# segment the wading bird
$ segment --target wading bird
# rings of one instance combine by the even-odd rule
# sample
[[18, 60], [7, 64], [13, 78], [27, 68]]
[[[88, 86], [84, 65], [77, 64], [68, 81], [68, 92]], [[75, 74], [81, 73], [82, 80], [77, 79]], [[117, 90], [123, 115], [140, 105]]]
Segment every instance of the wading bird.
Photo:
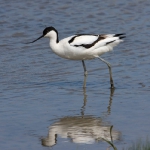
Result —
[[77, 34], [63, 39], [59, 41], [58, 35], [58, 31], [53, 27], [46, 27], [43, 32], [43, 35], [38, 38], [35, 40], [26, 44], [31, 43], [32, 43], [42, 38], [42, 37], [46, 37], [50, 38], [50, 47], [54, 53], [63, 58], [73, 60], [81, 60], [82, 62], [83, 67], [84, 71], [84, 77], [85, 75], [83, 87], [86, 87], [86, 82], [87, 72], [84, 60], [88, 60], [96, 58], [100, 59], [102, 62], [106, 63], [109, 69], [110, 78], [110, 82], [111, 88], [114, 88], [114, 85], [112, 75], [111, 67], [110, 63], [100, 57], [103, 54], [110, 51], [121, 42], [123, 41], [122, 38], [125, 38], [125, 34], [103, 34], [99, 35], [85, 34]]

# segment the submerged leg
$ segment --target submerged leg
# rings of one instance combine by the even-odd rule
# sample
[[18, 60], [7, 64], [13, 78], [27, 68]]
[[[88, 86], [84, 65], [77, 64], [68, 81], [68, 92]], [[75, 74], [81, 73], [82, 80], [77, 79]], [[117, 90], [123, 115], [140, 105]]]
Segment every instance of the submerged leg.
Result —
[[84, 69], [84, 79], [83, 88], [87, 87], [86, 86], [86, 84], [87, 72], [86, 67], [84, 61], [85, 60], [82, 60], [82, 64]]
[[110, 63], [106, 61], [100, 57], [98, 57], [100, 60], [107, 64], [108, 68], [109, 68], [110, 80], [111, 88], [114, 88], [114, 85], [112, 75], [111, 67]]

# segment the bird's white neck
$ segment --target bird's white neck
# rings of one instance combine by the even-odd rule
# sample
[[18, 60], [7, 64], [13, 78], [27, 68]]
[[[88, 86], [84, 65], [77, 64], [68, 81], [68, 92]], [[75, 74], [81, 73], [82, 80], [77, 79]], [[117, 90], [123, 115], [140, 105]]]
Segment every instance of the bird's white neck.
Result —
[[60, 47], [60, 44], [58, 38], [58, 34], [57, 29], [56, 31], [52, 31], [47, 34], [47, 35], [45, 36], [50, 38], [50, 46], [52, 51], [59, 56], [62, 57], [64, 56], [64, 54]]
[[53, 52], [54, 51], [56, 53], [55, 51], [57, 51], [58, 44], [59, 42], [58, 38], [58, 34], [57, 30], [55, 30], [57, 31], [53, 30], [51, 31], [44, 36], [47, 37], [50, 39], [50, 46]]
[[52, 32], [48, 33], [48, 35], [50, 39], [50, 45], [51, 49], [55, 52], [56, 48], [57, 49], [59, 41], [58, 40], [58, 33], [54, 31], [50, 31]]
[[55, 52], [57, 54], [58, 49], [58, 45], [59, 45], [56, 41], [56, 39], [52, 38], [54, 39], [50, 38], [50, 46], [53, 52]]
[[58, 34], [57, 30], [55, 31], [53, 30], [51, 31], [44, 36], [50, 38], [50, 41], [56, 41], [54, 42], [59, 43]]

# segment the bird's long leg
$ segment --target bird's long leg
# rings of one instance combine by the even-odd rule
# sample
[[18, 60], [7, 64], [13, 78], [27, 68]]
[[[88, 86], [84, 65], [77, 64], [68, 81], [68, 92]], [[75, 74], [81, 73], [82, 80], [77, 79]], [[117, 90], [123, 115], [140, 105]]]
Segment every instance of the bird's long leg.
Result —
[[86, 68], [84, 61], [83, 59], [82, 62], [82, 63], [84, 71], [84, 79], [83, 88], [87, 87], [86, 86], [86, 82], [87, 74], [88, 74]]
[[114, 85], [112, 75], [111, 67], [110, 63], [106, 61], [100, 57], [98, 57], [100, 60], [107, 64], [108, 68], [109, 68], [110, 80], [111, 88], [114, 88]]

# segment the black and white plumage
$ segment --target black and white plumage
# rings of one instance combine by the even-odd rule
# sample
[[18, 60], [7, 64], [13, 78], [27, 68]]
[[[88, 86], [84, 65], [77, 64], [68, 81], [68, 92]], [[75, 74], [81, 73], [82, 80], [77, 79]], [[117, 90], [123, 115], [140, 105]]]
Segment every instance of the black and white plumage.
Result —
[[85, 60], [91, 59], [98, 58], [105, 63], [106, 63], [109, 69], [110, 76], [110, 80], [111, 88], [114, 88], [113, 80], [112, 78], [111, 67], [109, 63], [100, 57], [100, 55], [110, 51], [121, 42], [124, 41], [121, 39], [125, 38], [125, 34], [105, 34], [99, 35], [83, 34], [79, 34], [68, 37], [63, 39], [59, 41], [58, 35], [58, 31], [53, 27], [48, 27], [44, 29], [43, 33], [42, 37], [41, 35], [38, 39], [28, 43], [32, 43], [38, 40], [43, 37], [47, 37], [50, 38], [50, 46], [53, 52], [59, 56], [63, 58], [69, 59], [72, 60], [82, 60], [82, 64], [83, 64], [85, 78], [83, 87], [87, 86], [86, 85], [86, 80], [87, 72], [86, 67], [84, 61]]

